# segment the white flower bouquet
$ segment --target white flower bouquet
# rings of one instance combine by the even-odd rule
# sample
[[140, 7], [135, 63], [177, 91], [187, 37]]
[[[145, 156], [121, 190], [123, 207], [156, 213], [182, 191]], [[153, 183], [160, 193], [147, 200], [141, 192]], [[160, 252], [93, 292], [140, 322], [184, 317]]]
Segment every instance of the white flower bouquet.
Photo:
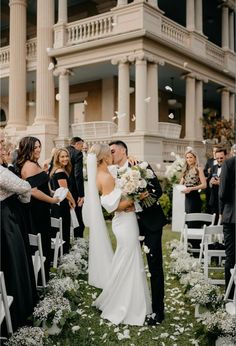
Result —
[[17, 330], [8, 340], [5, 344], [7, 346], [20, 346], [18, 345], [25, 346], [34, 346], [32, 345], [38, 346], [42, 346], [45, 344], [44, 342], [46, 338], [45, 332], [43, 328], [37, 327], [22, 327]]
[[[117, 173], [118, 182], [117, 180], [118, 187], [122, 190], [122, 194], [126, 197], [131, 198], [136, 202], [140, 202], [140, 193], [147, 191], [148, 181], [154, 178], [154, 174], [152, 170], [148, 168], [148, 162], [142, 162], [138, 164], [127, 169], [122, 169], [118, 170], [118, 175]], [[156, 202], [156, 198], [149, 193], [149, 195], [141, 201], [144, 207], [148, 207], [152, 205]]]

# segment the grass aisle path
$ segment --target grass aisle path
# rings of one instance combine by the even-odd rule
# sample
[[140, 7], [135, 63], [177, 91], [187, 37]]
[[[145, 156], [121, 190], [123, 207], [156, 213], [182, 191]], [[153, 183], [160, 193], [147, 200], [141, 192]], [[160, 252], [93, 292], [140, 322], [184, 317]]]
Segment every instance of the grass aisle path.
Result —
[[[96, 296], [101, 291], [88, 285], [86, 279], [80, 281], [80, 291], [81, 295], [80, 312], [80, 320], [78, 324], [80, 328], [73, 336], [69, 343], [71, 346], [75, 345], [94, 346], [107, 345], [112, 346], [114, 345], [145, 346], [186, 346], [195, 344], [194, 339], [194, 334], [193, 329], [196, 324], [196, 320], [194, 317], [194, 309], [185, 301], [182, 288], [178, 281], [168, 272], [169, 253], [166, 248], [166, 242], [179, 237], [178, 233], [171, 232], [170, 226], [166, 226], [163, 232], [163, 247], [165, 275], [165, 304], [166, 308], [165, 313], [165, 321], [160, 325], [153, 327], [144, 326], [142, 327], [134, 327], [122, 325], [116, 326], [100, 318], [100, 313], [94, 308], [91, 305]], [[114, 239], [111, 234], [113, 241], [114, 245]]]

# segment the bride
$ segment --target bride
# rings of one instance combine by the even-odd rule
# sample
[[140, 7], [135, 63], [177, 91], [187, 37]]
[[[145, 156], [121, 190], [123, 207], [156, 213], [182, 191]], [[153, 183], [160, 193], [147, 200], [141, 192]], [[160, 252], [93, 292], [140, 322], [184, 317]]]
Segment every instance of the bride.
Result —
[[[90, 199], [92, 193], [98, 197], [97, 188], [102, 196], [96, 207], [101, 209], [101, 204], [110, 213], [115, 211], [115, 215], [112, 221], [112, 230], [116, 238], [117, 244], [116, 250], [111, 260], [110, 255], [110, 248], [108, 245], [108, 237], [105, 231], [99, 228], [97, 218], [93, 228], [90, 223], [90, 246], [97, 251], [89, 251], [89, 283], [91, 284], [91, 278], [95, 272], [102, 275], [106, 274], [106, 279], [102, 283], [103, 290], [93, 305], [102, 311], [101, 317], [107, 319], [115, 324], [143, 325], [145, 320], [146, 315], [151, 313], [151, 304], [144, 267], [139, 240], [139, 231], [136, 216], [134, 211], [125, 212], [125, 210], [133, 210], [133, 201], [121, 199], [121, 190], [116, 187], [115, 180], [109, 171], [108, 166], [112, 164], [112, 159], [109, 145], [105, 144], [94, 144], [90, 150], [87, 163], [88, 169], [88, 180], [90, 188]], [[108, 253], [106, 267], [100, 263], [100, 256], [104, 257], [104, 253]], [[93, 191], [91, 191], [91, 179], [95, 182]]]

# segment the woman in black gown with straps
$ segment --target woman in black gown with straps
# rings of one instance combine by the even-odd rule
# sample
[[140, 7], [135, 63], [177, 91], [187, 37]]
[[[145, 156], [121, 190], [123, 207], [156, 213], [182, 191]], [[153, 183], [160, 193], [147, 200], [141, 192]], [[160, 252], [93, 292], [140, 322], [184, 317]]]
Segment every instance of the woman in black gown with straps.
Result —
[[[26, 204], [30, 201], [31, 189], [29, 184], [15, 175], [2, 165], [1, 157], [2, 151], [2, 144], [0, 143], [0, 212], [1, 216], [0, 221], [0, 236], [1, 252], [0, 269], [4, 274], [7, 294], [13, 296], [13, 302], [10, 309], [13, 329], [15, 331], [19, 327], [28, 323], [27, 318], [32, 314], [36, 301], [36, 289], [33, 271], [32, 259], [29, 260], [29, 242], [24, 236], [25, 232], [24, 225], [20, 222], [21, 216], [20, 209], [22, 203]], [[1, 331], [1, 335], [5, 335], [5, 327]]]
[[16, 165], [19, 175], [30, 183], [31, 187], [31, 191], [30, 212], [30, 216], [32, 225], [31, 230], [34, 234], [41, 233], [43, 253], [46, 257], [45, 266], [45, 270], [46, 280], [48, 280], [51, 260], [51, 235], [50, 212], [50, 204], [56, 203], [60, 202], [58, 198], [54, 198], [50, 196], [50, 192], [48, 184], [49, 178], [47, 174], [40, 166], [38, 162], [41, 150], [41, 144], [40, 140], [34, 137], [27, 136], [20, 140], [17, 160]]
[[[59, 148], [54, 154], [53, 166], [52, 170], [50, 174], [50, 184], [53, 191], [61, 187], [70, 189], [69, 182], [69, 177], [71, 170], [71, 164], [70, 160], [69, 153], [66, 148]], [[69, 253], [70, 245], [70, 208], [75, 208], [75, 202], [69, 190], [65, 199], [58, 205], [56, 204], [52, 205], [51, 212], [51, 216], [58, 218], [62, 217], [63, 239], [65, 243], [63, 247], [63, 253]]]

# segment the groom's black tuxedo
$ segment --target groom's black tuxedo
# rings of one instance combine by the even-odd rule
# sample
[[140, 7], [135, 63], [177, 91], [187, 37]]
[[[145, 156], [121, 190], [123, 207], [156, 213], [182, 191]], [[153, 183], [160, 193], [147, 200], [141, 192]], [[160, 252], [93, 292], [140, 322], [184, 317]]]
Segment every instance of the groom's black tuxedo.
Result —
[[[147, 255], [147, 258], [149, 269], [151, 276], [150, 280], [151, 282], [152, 304], [153, 313], [157, 313], [160, 318], [164, 317], [164, 280], [162, 252], [162, 228], [167, 222], [166, 218], [158, 201], [162, 194], [162, 189], [158, 179], [155, 174], [155, 176], [153, 179], [149, 180], [147, 188], [150, 193], [154, 196], [155, 195], [157, 202], [151, 206], [146, 208], [147, 207], [142, 206], [143, 210], [142, 212], [137, 213], [138, 222], [141, 235], [145, 236], [144, 242], [146, 246], [151, 250]], [[148, 167], [150, 170], [151, 168], [149, 165]]]

